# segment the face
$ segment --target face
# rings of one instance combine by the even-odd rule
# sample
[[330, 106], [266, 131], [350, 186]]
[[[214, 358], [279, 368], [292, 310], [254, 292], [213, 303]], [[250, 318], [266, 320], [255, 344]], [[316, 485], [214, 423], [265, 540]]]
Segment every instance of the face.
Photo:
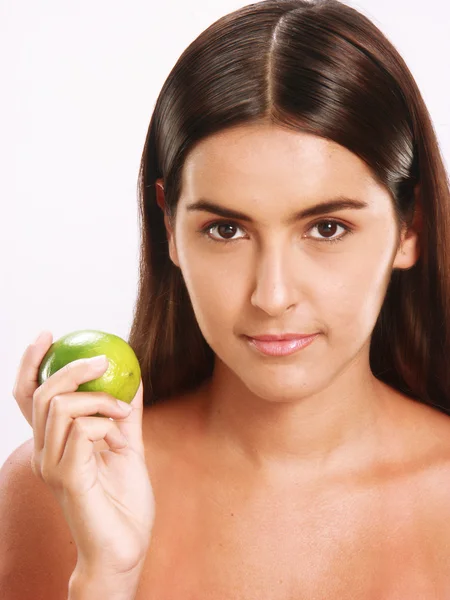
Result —
[[[181, 193], [174, 230], [166, 222], [171, 259], [181, 269], [201, 331], [219, 360], [254, 393], [267, 399], [289, 399], [313, 393], [325, 387], [344, 370], [353, 364], [368, 370], [370, 337], [380, 311], [393, 268], [411, 268], [417, 259], [416, 235], [398, 231], [391, 200], [387, 191], [375, 182], [367, 165], [347, 149], [335, 143], [312, 135], [271, 126], [251, 125], [222, 132], [202, 141], [191, 151], [184, 165]], [[318, 335], [312, 344], [289, 356], [267, 357], [254, 348], [246, 336], [284, 333], [313, 334]], [[361, 208], [344, 207], [315, 214], [298, 214], [317, 205], [338, 198], [351, 199], [365, 206]], [[194, 209], [193, 204], [205, 199], [224, 210], [242, 213], [239, 218], [218, 216], [212, 208]]]

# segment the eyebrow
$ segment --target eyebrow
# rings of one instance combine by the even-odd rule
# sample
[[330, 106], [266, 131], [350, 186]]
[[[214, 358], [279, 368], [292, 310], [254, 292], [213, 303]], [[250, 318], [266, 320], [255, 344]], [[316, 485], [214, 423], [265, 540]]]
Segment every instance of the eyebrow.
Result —
[[[368, 202], [341, 196], [317, 204], [293, 213], [286, 221], [286, 225], [290, 225], [300, 220], [307, 218], [347, 209], [363, 209], [369, 206]], [[249, 216], [242, 212], [219, 205], [208, 199], [204, 198], [200, 198], [199, 200], [186, 206], [186, 211], [203, 211], [212, 213], [226, 218], [239, 220], [251, 223], [255, 221]]]

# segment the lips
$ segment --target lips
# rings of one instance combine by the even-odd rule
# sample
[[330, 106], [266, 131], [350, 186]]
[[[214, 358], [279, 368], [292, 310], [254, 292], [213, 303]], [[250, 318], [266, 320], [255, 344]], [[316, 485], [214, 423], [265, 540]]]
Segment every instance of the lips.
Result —
[[[271, 356], [286, 356], [294, 353], [304, 348], [312, 343], [319, 334], [318, 333], [310, 335], [288, 339], [285, 337], [282, 339], [272, 339], [280, 336], [260, 336], [257, 338], [246, 337], [251, 347], [263, 354]], [[271, 340], [264, 340], [260, 337], [271, 337]]]
[[289, 333], [277, 335], [269, 334], [253, 336], [246, 336], [252, 339], [263, 341], [278, 341], [289, 340], [302, 339], [310, 337], [318, 332], [311, 334]]

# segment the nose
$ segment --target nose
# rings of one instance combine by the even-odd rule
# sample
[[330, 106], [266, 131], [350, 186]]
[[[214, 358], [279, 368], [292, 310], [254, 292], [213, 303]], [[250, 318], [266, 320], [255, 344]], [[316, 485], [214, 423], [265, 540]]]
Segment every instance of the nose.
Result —
[[254, 271], [255, 275], [254, 288], [251, 295], [251, 303], [254, 307], [258, 307], [270, 316], [277, 317], [281, 315], [298, 302], [298, 261], [295, 259], [292, 247], [284, 250], [280, 248], [268, 250], [264, 255], [257, 259], [258, 263]]

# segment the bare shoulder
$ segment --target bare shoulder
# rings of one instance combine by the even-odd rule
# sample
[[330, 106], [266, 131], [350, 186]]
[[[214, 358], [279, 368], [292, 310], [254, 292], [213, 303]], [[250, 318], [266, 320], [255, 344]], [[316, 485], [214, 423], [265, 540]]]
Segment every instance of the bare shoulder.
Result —
[[[27, 598], [45, 598], [49, 600], [59, 600], [66, 597], [70, 577], [76, 565], [77, 555], [76, 546], [59, 504], [48, 486], [33, 473], [31, 463], [34, 442], [32, 437], [13, 451], [0, 469], [0, 599], [5, 600], [23, 600]], [[197, 427], [195, 417], [198, 405], [195, 395], [189, 394], [161, 401], [158, 405], [144, 408], [143, 421], [143, 435], [149, 473], [157, 491], [163, 489], [183, 460], [189, 460], [184, 450], [188, 448]], [[102, 441], [94, 445], [95, 450], [100, 451], [109, 447]]]
[[450, 416], [434, 406], [418, 401], [396, 391], [392, 396], [392, 401], [389, 408], [389, 438], [390, 442], [387, 446], [387, 452], [393, 457], [393, 461], [400, 467], [396, 471], [403, 478], [408, 477], [417, 490], [420, 486], [425, 498], [434, 499], [443, 506], [450, 506]]
[[412, 477], [404, 477], [405, 485], [402, 489], [401, 483], [397, 488], [399, 501], [403, 501], [405, 506], [409, 503], [414, 508], [415, 526], [420, 533], [421, 547], [429, 549], [430, 555], [434, 557], [440, 575], [448, 571], [450, 560], [449, 546], [450, 536], [450, 416], [433, 406], [405, 397], [401, 409], [402, 422], [401, 427], [405, 441], [405, 455], [404, 462], [409, 466], [404, 472]]
[[418, 450], [427, 450], [432, 453], [436, 452], [436, 460], [440, 456], [443, 460], [450, 459], [450, 417], [437, 407], [412, 399], [405, 395], [397, 393], [396, 395], [398, 424], [407, 436]]
[[33, 437], [14, 450], [0, 469], [0, 529], [0, 598], [7, 600], [17, 600], [25, 598], [45, 598], [49, 600], [66, 597], [69, 578], [76, 565], [76, 549], [69, 529], [58, 503], [50, 490], [31, 470], [31, 460], [33, 448]]
[[143, 419], [143, 436], [146, 452], [149, 457], [149, 471], [152, 476], [152, 465], [156, 466], [155, 462], [165, 463], [169, 460], [172, 468], [176, 457], [186, 460], [198, 450], [198, 443], [204, 429], [204, 398], [198, 390], [161, 400], [156, 404], [144, 408]]

